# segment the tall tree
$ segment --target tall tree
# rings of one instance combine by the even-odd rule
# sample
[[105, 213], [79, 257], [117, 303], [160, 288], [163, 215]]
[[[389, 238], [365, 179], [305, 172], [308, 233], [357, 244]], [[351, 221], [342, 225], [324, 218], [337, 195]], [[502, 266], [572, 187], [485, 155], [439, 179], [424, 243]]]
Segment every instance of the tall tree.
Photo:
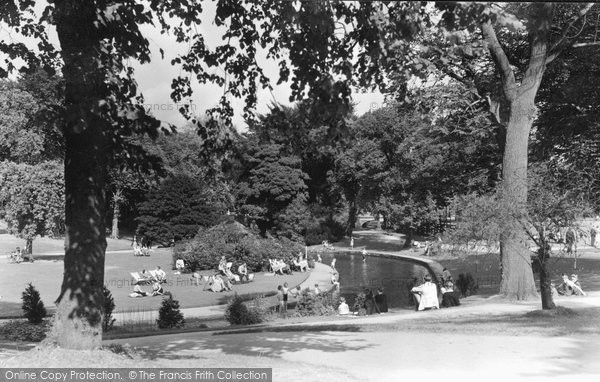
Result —
[[[132, 1], [57, 0], [44, 8], [39, 18], [35, 12], [36, 1], [19, 2], [9, 1], [0, 10], [0, 21], [38, 44], [34, 50], [19, 42], [0, 42], [0, 51], [9, 56], [0, 70], [0, 76], [19, 69], [11, 58], [21, 57], [26, 66], [61, 67], [65, 83], [65, 174], [67, 245], [63, 285], [59, 298], [58, 341], [65, 346], [99, 347], [105, 243], [103, 214], [106, 206], [107, 159], [114, 153], [130, 151], [130, 145], [123, 138], [136, 132], [155, 136], [160, 123], [145, 112], [129, 60], [150, 61], [149, 43], [139, 27], [157, 22], [160, 29], [175, 36], [176, 41], [190, 46], [189, 51], [173, 60], [187, 71], [173, 81], [172, 100], [179, 102], [192, 95], [192, 77], [202, 83], [210, 81], [225, 87], [220, 104], [207, 112], [212, 116], [230, 123], [233, 112], [229, 96], [245, 98], [244, 116], [251, 118], [256, 105], [258, 87], [270, 88], [270, 81], [258, 64], [257, 53], [261, 48], [280, 65], [279, 82], [291, 81], [292, 100], [310, 97], [332, 106], [349, 104], [352, 84], [368, 88], [378, 85], [386, 91], [390, 80], [396, 80], [395, 93], [404, 99], [409, 78], [414, 74], [426, 71], [431, 63], [417, 58], [415, 36], [433, 23], [429, 17], [431, 6], [420, 2], [350, 2], [336, 1], [276, 2], [219, 0], [216, 5], [215, 25], [225, 28], [223, 44], [210, 49], [196, 26], [204, 22], [202, 3], [189, 0], [167, 1], [153, 0], [144, 5]], [[517, 91], [500, 46], [494, 42], [493, 21], [503, 21], [503, 13], [484, 6], [466, 14], [478, 22], [502, 74], [514, 115], [509, 124], [524, 125], [531, 115], [532, 98], [546, 62], [555, 58], [554, 51], [547, 55], [547, 40], [553, 5], [535, 3], [529, 6], [531, 10], [531, 68]], [[506, 269], [504, 293], [525, 298], [531, 291], [531, 279], [526, 277], [528, 264], [517, 261]], [[214, 118], [198, 126], [206, 148], [203, 154], [209, 157], [227, 146], [228, 135]], [[592, 7], [587, 5], [577, 13], [557, 41], [557, 53], [571, 42], [571, 30]], [[510, 156], [523, 154], [523, 145], [514, 140], [524, 133], [514, 129], [506, 143], [517, 144], [506, 157], [506, 173], [513, 173]], [[55, 49], [48, 37], [47, 26], [56, 28], [61, 49]], [[515, 180], [514, 197], [523, 197], [523, 181]], [[509, 253], [515, 253], [520, 248], [513, 239], [504, 245]], [[182, 106], [181, 113], [191, 119], [195, 119], [189, 107]], [[515, 256], [507, 255], [507, 262], [513, 263]], [[222, 73], [210, 69], [225, 66]], [[510, 179], [520, 179], [521, 171]]]
[[37, 236], [56, 236], [64, 233], [64, 182], [62, 164], [56, 161], [39, 163], [35, 165], [19, 164], [3, 160], [0, 164], [0, 216], [7, 222], [9, 231], [17, 236], [26, 240], [25, 252], [31, 254], [34, 240]]

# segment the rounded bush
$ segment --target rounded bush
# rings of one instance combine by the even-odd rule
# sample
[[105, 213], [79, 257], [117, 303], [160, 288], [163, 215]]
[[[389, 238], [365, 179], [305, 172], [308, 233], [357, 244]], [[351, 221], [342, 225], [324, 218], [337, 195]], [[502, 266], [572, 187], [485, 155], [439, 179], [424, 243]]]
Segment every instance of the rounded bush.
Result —
[[227, 306], [225, 314], [225, 319], [232, 325], [248, 325], [260, 323], [264, 320], [261, 313], [258, 309], [254, 308], [250, 308], [244, 304], [244, 300], [236, 294], [230, 299], [230, 300]]

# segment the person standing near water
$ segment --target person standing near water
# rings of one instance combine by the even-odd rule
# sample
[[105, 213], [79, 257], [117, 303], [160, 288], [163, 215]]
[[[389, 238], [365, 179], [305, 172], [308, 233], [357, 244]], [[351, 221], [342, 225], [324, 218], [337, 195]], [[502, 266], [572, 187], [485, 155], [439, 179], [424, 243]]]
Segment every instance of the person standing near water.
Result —
[[366, 260], [367, 251], [365, 247], [362, 252], [362, 257], [364, 263]]
[[351, 235], [350, 242], [350, 246], [352, 250], [354, 247], [354, 239]]

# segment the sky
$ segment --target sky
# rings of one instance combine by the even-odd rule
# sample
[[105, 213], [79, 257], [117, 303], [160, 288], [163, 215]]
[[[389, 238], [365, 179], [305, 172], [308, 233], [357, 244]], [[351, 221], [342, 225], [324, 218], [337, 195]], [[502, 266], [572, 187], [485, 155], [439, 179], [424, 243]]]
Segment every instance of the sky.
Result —
[[[138, 83], [138, 88], [144, 97], [146, 107], [158, 120], [181, 127], [187, 122], [179, 113], [177, 105], [173, 103], [170, 97], [172, 79], [182, 73], [179, 68], [170, 64], [171, 60], [178, 55], [187, 51], [187, 45], [176, 44], [175, 37], [161, 34], [159, 29], [144, 25], [142, 31], [149, 41], [152, 54], [152, 61], [147, 64], [131, 63], [136, 71], [136, 79]], [[267, 60], [259, 49], [258, 61], [267, 77], [271, 79], [273, 86], [272, 93], [267, 89], [259, 89], [257, 96], [257, 113], [266, 113], [270, 104], [277, 103], [288, 105], [291, 92], [289, 83], [276, 84], [279, 77], [277, 62]], [[224, 90], [216, 85], [208, 84], [197, 84], [193, 87], [194, 93], [191, 99], [191, 108], [198, 115], [202, 115], [207, 108], [215, 107]], [[223, 30], [212, 23], [216, 5], [213, 1], [205, 3], [204, 10], [207, 21], [198, 26], [198, 30], [204, 35], [207, 44], [210, 48], [222, 43], [221, 37]], [[355, 92], [352, 97], [356, 105], [355, 110], [359, 115], [376, 108], [381, 107], [384, 102], [384, 96], [379, 93], [361, 93]], [[230, 99], [235, 110], [233, 121], [237, 129], [241, 131], [245, 130], [245, 123], [242, 116], [244, 101], [239, 99]], [[18, 36], [0, 25], [0, 39], [19, 41]], [[50, 31], [50, 37], [54, 44], [58, 46], [58, 39], [54, 31]], [[42, 10], [45, 5], [40, 1], [36, 5], [36, 10]], [[22, 39], [30, 47], [35, 46], [36, 42]], [[160, 48], [164, 49], [164, 58], [161, 57]]]

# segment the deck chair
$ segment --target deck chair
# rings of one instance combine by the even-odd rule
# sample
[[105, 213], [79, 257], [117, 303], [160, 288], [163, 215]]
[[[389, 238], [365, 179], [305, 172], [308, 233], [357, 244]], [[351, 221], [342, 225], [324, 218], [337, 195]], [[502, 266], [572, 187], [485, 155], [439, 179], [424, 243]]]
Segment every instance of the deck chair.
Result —
[[133, 247], [134, 256], [143, 256], [142, 249], [139, 245], [135, 244]]
[[145, 278], [141, 276], [139, 272], [130, 272], [131, 277], [132, 276], [134, 285], [138, 285], [149, 284], [153, 282], [152, 278]]
[[301, 261], [294, 260], [293, 264], [295, 264], [293, 265], [301, 270], [299, 271], [303, 271], [304, 272], [308, 270], [308, 261], [306, 260], [299, 260]]
[[271, 271], [275, 273], [279, 273], [283, 275], [283, 270], [286, 266], [286, 264], [282, 262], [277, 262], [279, 261], [269, 259], [270, 263]]

